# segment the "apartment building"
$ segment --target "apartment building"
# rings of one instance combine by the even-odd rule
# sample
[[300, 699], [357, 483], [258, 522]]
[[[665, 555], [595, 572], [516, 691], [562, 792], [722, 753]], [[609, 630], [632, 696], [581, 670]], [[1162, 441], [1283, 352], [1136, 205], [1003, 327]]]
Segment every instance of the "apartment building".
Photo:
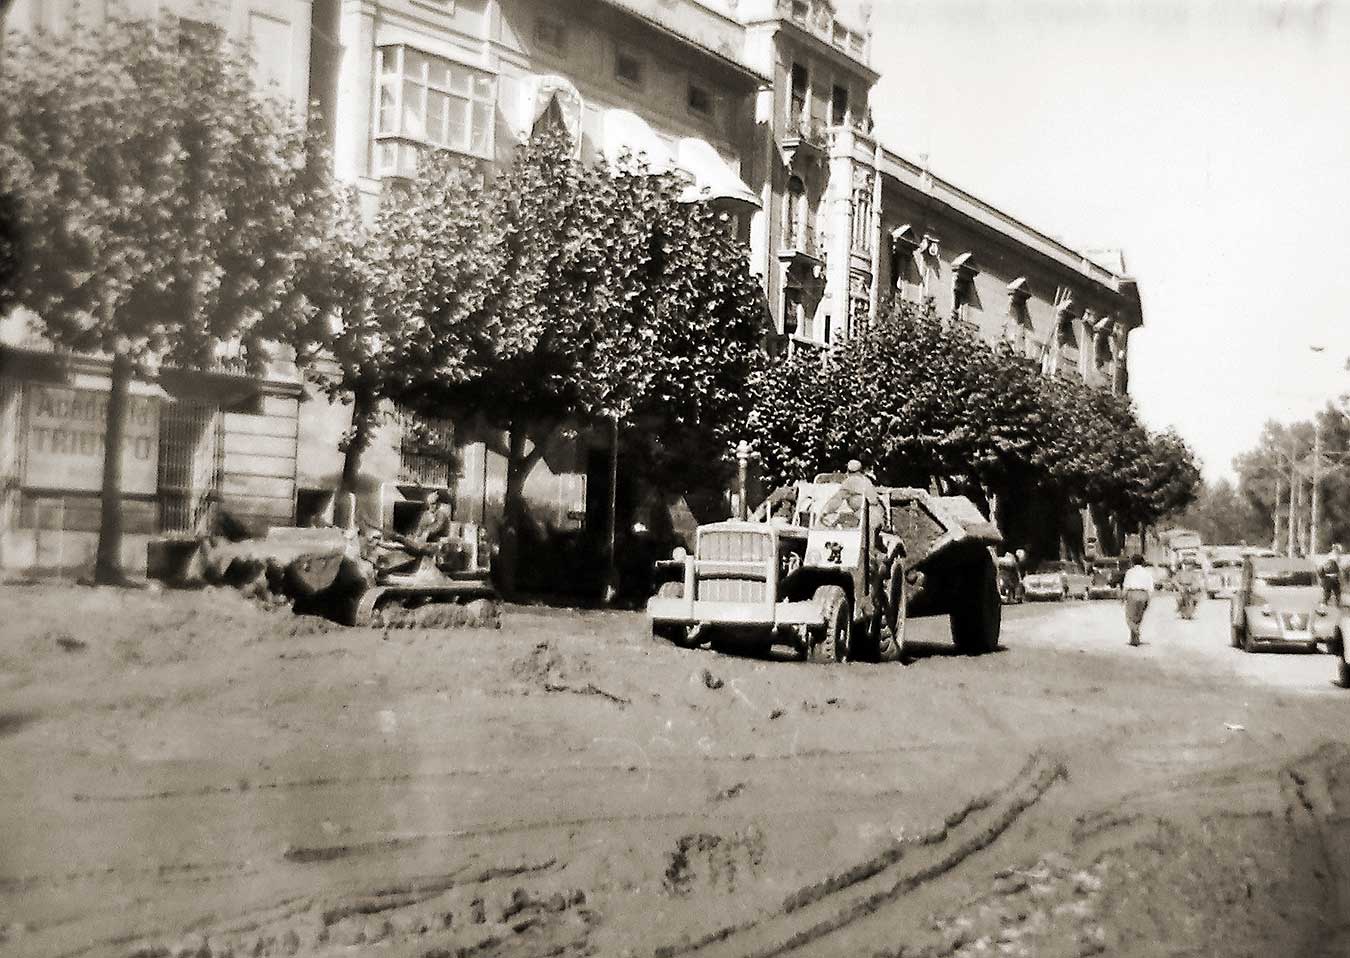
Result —
[[[1127, 387], [1128, 337], [1143, 322], [1138, 292], [1120, 254], [1076, 252], [879, 142], [873, 130], [875, 84], [868, 2], [851, 0], [125, 0], [124, 8], [152, 15], [161, 8], [213, 21], [252, 46], [261, 79], [301, 109], [316, 101], [332, 138], [336, 173], [355, 185], [372, 213], [386, 182], [413, 172], [420, 150], [437, 147], [488, 162], [505, 162], [544, 111], [556, 109], [574, 135], [583, 161], [632, 156], [685, 177], [689, 201], [723, 204], [738, 217], [774, 320], [773, 348], [821, 351], [856, 334], [892, 295], [923, 302], [1035, 357], [1048, 375], [1076, 376], [1123, 392]], [[199, 523], [221, 507], [256, 527], [328, 513], [341, 471], [340, 439], [350, 424], [350, 407], [331, 403], [282, 363], [261, 381], [211, 380], [229, 395], [164, 396], [162, 384], [142, 389], [158, 410], [155, 459], [163, 465], [137, 491], [146, 531]], [[406, 429], [407, 418], [394, 410], [364, 460], [361, 486], [366, 515], [391, 522], [430, 485], [451, 488], [460, 518], [495, 522], [506, 478], [500, 437], [441, 421]], [[525, 487], [543, 530], [573, 532], [606, 520], [608, 439], [577, 424], [538, 465]], [[38, 501], [63, 497], [27, 477], [23, 449], [8, 458], [0, 447], [9, 541], [0, 564], [43, 563]], [[58, 26], [71, 15], [102, 16], [106, 0], [14, 0], [8, 27]], [[20, 340], [12, 317], [0, 330], [0, 381], [17, 384], [30, 375], [19, 361], [38, 347]], [[26, 407], [13, 384], [0, 411], [19, 423]], [[173, 489], [191, 504], [170, 517], [162, 504]], [[98, 361], [89, 359], [81, 389], [98, 390]], [[456, 448], [453, 459], [426, 448], [428, 434]], [[79, 491], [78, 512], [97, 504], [96, 485]], [[92, 458], [67, 474], [95, 468]]]

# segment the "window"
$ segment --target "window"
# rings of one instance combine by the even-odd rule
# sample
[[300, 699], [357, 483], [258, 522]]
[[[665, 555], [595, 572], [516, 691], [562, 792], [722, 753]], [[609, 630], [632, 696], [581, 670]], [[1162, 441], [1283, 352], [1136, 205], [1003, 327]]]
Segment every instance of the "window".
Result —
[[567, 38], [565, 26], [552, 18], [538, 17], [535, 22], [534, 39], [539, 46], [551, 52], [561, 55], [566, 53]]
[[793, 19], [799, 22], [805, 22], [809, 21], [810, 7], [808, 0], [793, 0], [792, 5], [792, 15]]
[[808, 113], [807, 101], [809, 94], [809, 73], [806, 67], [799, 64], [793, 63], [791, 71], [791, 89], [789, 123], [798, 124]]
[[807, 213], [807, 196], [803, 180], [797, 176], [792, 176], [789, 180], [786, 200], [784, 234], [784, 245], [789, 249], [806, 251]]
[[831, 111], [831, 123], [835, 126], [843, 126], [847, 124], [849, 112], [849, 91], [847, 87], [839, 85], [835, 85], [832, 92]]
[[688, 87], [687, 103], [689, 111], [704, 116], [712, 116], [712, 96], [707, 89], [691, 82]]
[[615, 69], [615, 75], [620, 81], [640, 88], [643, 84], [644, 65], [642, 59], [637, 55], [620, 49], [616, 52]]
[[409, 174], [414, 168], [418, 145], [446, 148], [479, 156], [490, 156], [494, 116], [495, 88], [493, 76], [485, 71], [429, 55], [407, 46], [382, 47], [378, 53], [378, 109], [376, 121], [377, 150], [377, 173]]

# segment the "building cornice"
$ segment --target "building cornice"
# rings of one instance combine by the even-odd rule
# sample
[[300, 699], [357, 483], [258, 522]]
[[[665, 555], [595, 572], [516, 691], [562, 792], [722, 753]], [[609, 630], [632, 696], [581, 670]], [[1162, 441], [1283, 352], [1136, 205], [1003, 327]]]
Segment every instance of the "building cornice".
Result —
[[882, 74], [865, 63], [856, 59], [790, 19], [774, 18], [747, 21], [746, 28], [766, 26], [778, 30], [785, 30], [815, 53], [862, 76], [870, 86], [876, 83]]
[[1094, 262], [1083, 253], [1070, 247], [945, 180], [887, 148], [877, 150], [877, 165], [881, 174], [897, 182], [902, 188], [917, 194], [999, 234], [1018, 246], [1035, 251], [1062, 268], [1072, 270], [1097, 287], [1130, 302], [1133, 307], [1128, 323], [1132, 327], [1142, 325], [1137, 285], [1132, 277], [1115, 273]]
[[[736, 58], [712, 47], [672, 27], [646, 12], [629, 0], [592, 0], [598, 4], [623, 12], [656, 31], [676, 41], [690, 46], [757, 86], [771, 81], [771, 77]], [[744, 40], [744, 25], [710, 8], [700, 6], [700, 10], [723, 21]]]

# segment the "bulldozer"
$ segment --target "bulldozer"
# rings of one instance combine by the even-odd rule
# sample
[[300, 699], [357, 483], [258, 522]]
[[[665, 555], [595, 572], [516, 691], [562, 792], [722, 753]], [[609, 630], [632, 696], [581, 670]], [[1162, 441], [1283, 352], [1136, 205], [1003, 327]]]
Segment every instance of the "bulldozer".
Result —
[[929, 615], [949, 615], [954, 643], [964, 654], [982, 654], [998, 648], [1002, 609], [992, 551], [1003, 539], [968, 498], [936, 496], [917, 488], [876, 486], [851, 462], [850, 472], [822, 474], [775, 491], [751, 517], [701, 525], [696, 531], [693, 555], [680, 548], [658, 565], [659, 588], [646, 607], [653, 634], [687, 648], [700, 644], [766, 651], [771, 645], [789, 645], [800, 659], [821, 662], [900, 660], [905, 657], [906, 620]]
[[491, 580], [492, 548], [480, 523], [446, 521], [435, 538], [421, 543], [393, 533], [399, 544], [388, 543], [383, 529], [347, 527], [272, 527], [264, 536], [232, 542], [198, 537], [152, 543], [151, 552], [164, 557], [151, 562], [151, 576], [179, 585], [199, 581], [234, 585], [259, 598], [285, 596], [297, 612], [323, 615], [346, 625], [364, 626], [396, 620], [400, 612], [433, 603], [460, 603], [498, 597]]

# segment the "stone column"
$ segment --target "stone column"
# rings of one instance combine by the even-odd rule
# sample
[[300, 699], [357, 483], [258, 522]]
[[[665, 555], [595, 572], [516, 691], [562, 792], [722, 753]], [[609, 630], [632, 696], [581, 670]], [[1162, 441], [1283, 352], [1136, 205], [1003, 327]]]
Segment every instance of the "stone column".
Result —
[[375, 102], [375, 21], [377, 6], [372, 0], [345, 0], [341, 11], [340, 38], [343, 49], [338, 82], [338, 107], [335, 125], [334, 170], [340, 181], [353, 182], [371, 176], [374, 125], [373, 106]]

